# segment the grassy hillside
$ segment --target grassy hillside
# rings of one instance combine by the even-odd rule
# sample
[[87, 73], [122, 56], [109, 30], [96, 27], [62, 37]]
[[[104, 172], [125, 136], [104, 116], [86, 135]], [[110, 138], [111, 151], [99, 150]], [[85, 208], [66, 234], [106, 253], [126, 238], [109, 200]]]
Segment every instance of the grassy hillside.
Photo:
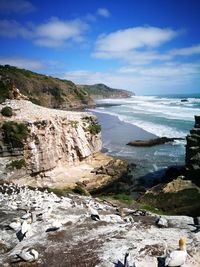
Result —
[[94, 98], [124, 98], [129, 97], [132, 95], [134, 95], [134, 93], [132, 92], [120, 89], [114, 89], [107, 86], [103, 84], [97, 84], [93, 85], [83, 85], [79, 87], [82, 88], [89, 94]]
[[29, 97], [30, 100], [35, 103], [43, 106], [55, 108], [61, 108], [68, 109], [83, 108], [87, 106], [91, 106], [94, 104], [92, 99], [86, 91], [82, 88], [78, 88], [73, 82], [56, 78], [49, 76], [40, 74], [27, 70], [7, 65], [4, 66], [0, 65], [0, 102], [4, 101], [5, 99], [10, 97], [11, 90], [13, 84], [19, 89], [22, 94]]

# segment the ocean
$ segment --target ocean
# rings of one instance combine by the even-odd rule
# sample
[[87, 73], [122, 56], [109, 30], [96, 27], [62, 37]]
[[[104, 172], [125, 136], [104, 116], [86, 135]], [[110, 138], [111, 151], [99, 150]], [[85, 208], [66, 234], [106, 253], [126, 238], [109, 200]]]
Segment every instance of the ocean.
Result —
[[107, 99], [97, 100], [98, 107], [91, 111], [97, 116], [97, 117], [102, 127], [102, 134], [103, 146], [111, 155], [128, 160], [131, 163], [137, 164], [133, 174], [138, 177], [148, 176], [153, 179], [158, 177], [169, 166], [174, 166], [184, 165], [185, 159], [185, 148], [186, 140], [181, 140], [167, 144], [151, 147], [132, 147], [126, 145], [129, 141], [139, 139], [148, 139], [156, 136], [177, 137], [185, 138], [194, 125], [194, 115], [200, 115], [200, 95], [173, 95], [171, 96], [134, 96], [130, 98], [122, 99]]

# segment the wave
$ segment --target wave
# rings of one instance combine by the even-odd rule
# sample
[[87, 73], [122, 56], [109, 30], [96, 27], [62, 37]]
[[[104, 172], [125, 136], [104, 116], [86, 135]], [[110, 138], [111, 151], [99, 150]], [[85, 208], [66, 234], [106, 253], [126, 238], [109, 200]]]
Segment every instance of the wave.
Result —
[[130, 117], [114, 113], [114, 112], [109, 111], [105, 110], [101, 110], [95, 109], [94, 112], [100, 113], [107, 114], [118, 117], [119, 120], [124, 122], [129, 123], [143, 129], [144, 130], [155, 135], [160, 137], [164, 136], [171, 137], [185, 137], [187, 133], [183, 131], [174, 129], [173, 127], [160, 125], [160, 124], [153, 123], [146, 121], [139, 120], [134, 118], [135, 119], [131, 119]]

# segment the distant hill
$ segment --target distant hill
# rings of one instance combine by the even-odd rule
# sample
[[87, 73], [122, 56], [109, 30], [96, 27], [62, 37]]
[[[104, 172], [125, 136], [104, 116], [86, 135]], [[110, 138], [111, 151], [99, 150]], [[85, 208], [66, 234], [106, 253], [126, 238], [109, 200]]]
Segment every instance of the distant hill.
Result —
[[95, 99], [100, 98], [125, 98], [130, 97], [135, 94], [134, 93], [126, 90], [120, 89], [114, 89], [107, 86], [103, 84], [96, 84], [92, 85], [81, 85], [77, 87], [84, 89], [84, 90], [90, 95]]
[[28, 70], [22, 69], [8, 65], [4, 66], [0, 65], [0, 102], [4, 101], [6, 98], [10, 98], [11, 92], [13, 85], [20, 90], [21, 93], [29, 98], [29, 100], [36, 104], [38, 104], [46, 107], [68, 109], [78, 109], [90, 106], [94, 106], [94, 103], [88, 92], [81, 88], [76, 86], [72, 81], [64, 80], [45, 75], [39, 74]]

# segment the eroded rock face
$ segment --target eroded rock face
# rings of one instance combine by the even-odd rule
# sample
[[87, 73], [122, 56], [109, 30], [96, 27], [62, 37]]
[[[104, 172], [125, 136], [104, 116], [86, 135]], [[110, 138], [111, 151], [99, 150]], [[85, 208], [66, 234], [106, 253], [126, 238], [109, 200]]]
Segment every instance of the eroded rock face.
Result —
[[199, 179], [200, 177], [200, 116], [195, 116], [195, 123], [194, 128], [189, 132], [191, 133], [187, 136], [186, 155], [186, 167], [189, 175], [195, 179]]
[[[25, 161], [27, 174], [34, 174], [50, 170], [61, 164], [69, 165], [72, 163], [78, 162], [88, 157], [101, 149], [101, 136], [99, 128], [95, 131], [97, 124], [96, 118], [92, 115], [88, 113], [78, 112], [72, 112], [53, 110], [37, 106], [25, 100], [12, 100], [6, 104], [13, 108], [15, 115], [10, 118], [6, 118], [1, 116], [0, 120], [1, 124], [0, 137], [0, 156], [5, 162], [7, 159], [7, 163], [0, 166], [0, 178], [5, 178], [5, 172], [8, 176], [8, 171], [5, 165], [14, 160], [24, 159]], [[2, 126], [5, 121], [13, 121], [22, 123], [28, 128], [28, 135], [24, 141], [23, 139], [23, 147], [13, 147], [9, 144], [5, 142], [4, 133], [2, 129]], [[12, 170], [12, 176], [14, 175]]]

